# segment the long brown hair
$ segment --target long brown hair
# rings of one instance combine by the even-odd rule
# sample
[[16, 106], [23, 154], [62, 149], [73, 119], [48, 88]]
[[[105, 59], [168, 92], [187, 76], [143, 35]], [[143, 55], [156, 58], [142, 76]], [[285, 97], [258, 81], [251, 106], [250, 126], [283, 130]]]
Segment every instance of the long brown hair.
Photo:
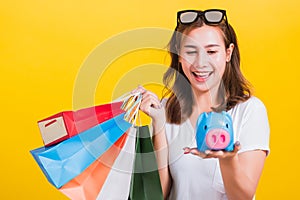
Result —
[[[201, 27], [205, 24], [203, 17], [199, 17], [194, 23], [187, 25], [179, 24], [176, 28], [168, 45], [168, 50], [171, 57], [171, 63], [169, 69], [164, 73], [163, 81], [165, 85], [163, 98], [168, 97], [166, 104], [166, 108], [167, 122], [172, 123], [179, 124], [189, 118], [192, 113], [192, 108], [194, 103], [194, 99], [190, 82], [183, 72], [182, 67], [179, 61], [179, 54], [183, 34], [187, 34], [192, 30], [196, 28]], [[233, 42], [234, 47], [230, 61], [226, 63], [226, 67], [221, 81], [220, 87], [224, 87], [218, 91], [223, 91], [224, 100], [220, 106], [211, 109], [215, 111], [229, 110], [240, 102], [244, 102], [251, 97], [250, 83], [245, 78], [241, 72], [240, 67], [240, 55], [236, 35], [234, 30], [231, 25], [227, 26], [224, 20], [222, 22], [216, 25], [212, 25], [219, 27], [222, 32], [226, 50]]]

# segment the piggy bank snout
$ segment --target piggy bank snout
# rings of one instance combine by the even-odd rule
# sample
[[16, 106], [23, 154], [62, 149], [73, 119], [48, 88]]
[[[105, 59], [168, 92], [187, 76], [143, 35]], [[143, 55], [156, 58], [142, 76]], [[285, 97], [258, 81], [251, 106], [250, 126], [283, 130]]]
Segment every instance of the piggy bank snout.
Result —
[[213, 129], [209, 131], [208, 131], [205, 138], [206, 138], [205, 140], [207, 147], [213, 150], [219, 150], [224, 149], [229, 145], [230, 141], [230, 135], [226, 130], [222, 129]]

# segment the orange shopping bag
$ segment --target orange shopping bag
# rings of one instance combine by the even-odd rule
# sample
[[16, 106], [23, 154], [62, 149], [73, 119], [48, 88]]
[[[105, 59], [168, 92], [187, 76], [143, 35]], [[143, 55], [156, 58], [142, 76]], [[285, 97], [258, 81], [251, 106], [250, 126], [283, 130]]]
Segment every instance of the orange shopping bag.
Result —
[[128, 136], [126, 132], [113, 146], [112, 146], [98, 159], [91, 165], [79, 175], [63, 186], [59, 190], [71, 199], [74, 200], [92, 200], [96, 198], [104, 183], [108, 175], [115, 160], [118, 156], [125, 143]]

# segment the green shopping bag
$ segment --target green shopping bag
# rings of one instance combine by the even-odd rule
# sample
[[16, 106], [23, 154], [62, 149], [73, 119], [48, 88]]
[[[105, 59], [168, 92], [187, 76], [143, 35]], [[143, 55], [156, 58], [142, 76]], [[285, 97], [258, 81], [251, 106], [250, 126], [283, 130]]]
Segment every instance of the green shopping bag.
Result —
[[142, 126], [140, 127], [136, 127], [137, 131], [136, 136], [136, 153], [134, 166], [134, 170], [132, 174], [131, 184], [130, 191], [130, 195], [129, 200], [163, 200], [163, 196], [162, 191], [155, 154], [154, 150], [153, 145], [148, 126]]

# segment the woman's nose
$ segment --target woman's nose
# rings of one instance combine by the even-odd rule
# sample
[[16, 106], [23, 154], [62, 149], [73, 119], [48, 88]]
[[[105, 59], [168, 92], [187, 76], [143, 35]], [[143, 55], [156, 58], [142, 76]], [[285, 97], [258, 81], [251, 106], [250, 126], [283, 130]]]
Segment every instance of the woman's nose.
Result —
[[207, 53], [205, 52], [207, 51], [202, 51], [204, 50], [200, 51], [198, 55], [196, 60], [198, 67], [203, 68], [208, 66], [209, 64], [209, 59], [210, 59]]

